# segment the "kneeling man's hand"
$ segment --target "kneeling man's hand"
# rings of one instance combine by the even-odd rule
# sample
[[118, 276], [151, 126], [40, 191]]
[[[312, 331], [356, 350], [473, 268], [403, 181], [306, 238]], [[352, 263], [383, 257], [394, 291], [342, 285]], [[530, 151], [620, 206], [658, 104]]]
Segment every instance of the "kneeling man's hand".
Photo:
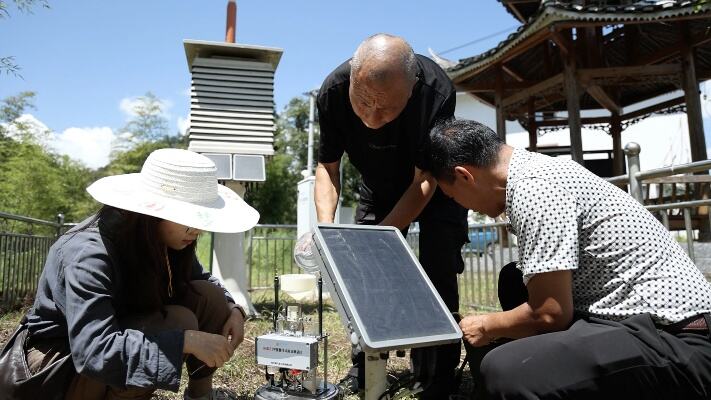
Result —
[[484, 326], [486, 315], [471, 315], [462, 319], [459, 324], [462, 330], [464, 339], [473, 346], [478, 347], [486, 345], [493, 341], [494, 339], [486, 334]]

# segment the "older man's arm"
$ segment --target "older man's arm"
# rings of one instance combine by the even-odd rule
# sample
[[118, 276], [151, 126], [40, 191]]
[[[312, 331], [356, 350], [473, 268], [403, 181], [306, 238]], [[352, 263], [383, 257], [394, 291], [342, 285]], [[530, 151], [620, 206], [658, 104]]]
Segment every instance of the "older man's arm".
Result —
[[429, 173], [415, 167], [414, 177], [412, 182], [391, 211], [383, 220], [379, 225], [390, 226], [394, 226], [400, 229], [406, 228], [417, 217], [427, 204], [433, 195], [437, 186], [436, 179]]
[[339, 197], [340, 189], [340, 161], [328, 163], [318, 163], [315, 172], [315, 177], [314, 196], [318, 223], [332, 223], [334, 219]]
[[474, 346], [483, 346], [495, 339], [501, 337], [514, 339], [567, 329], [572, 320], [573, 314], [572, 285], [572, 272], [567, 270], [536, 274], [530, 279], [527, 286], [529, 296], [529, 300], [512, 310], [488, 314], [468, 316], [460, 322], [465, 340]]

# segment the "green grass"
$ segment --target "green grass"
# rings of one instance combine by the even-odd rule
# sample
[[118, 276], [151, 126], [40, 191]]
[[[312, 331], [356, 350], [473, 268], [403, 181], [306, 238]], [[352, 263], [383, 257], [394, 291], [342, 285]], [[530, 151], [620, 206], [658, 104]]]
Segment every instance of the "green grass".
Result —
[[497, 288], [498, 274], [490, 270], [485, 272], [482, 268], [481, 272], [473, 271], [468, 271], [460, 275], [458, 279], [459, 287], [460, 309], [474, 308], [483, 309], [496, 309], [499, 307], [498, 302]]
[[26, 311], [27, 310], [23, 309], [4, 313], [5, 314], [0, 313], [0, 348], [7, 341], [16, 328], [19, 322]]

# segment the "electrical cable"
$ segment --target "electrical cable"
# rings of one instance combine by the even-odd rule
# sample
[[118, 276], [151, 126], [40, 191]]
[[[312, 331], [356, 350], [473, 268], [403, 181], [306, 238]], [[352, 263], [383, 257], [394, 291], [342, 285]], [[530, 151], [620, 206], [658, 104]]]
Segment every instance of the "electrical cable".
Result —
[[480, 42], [500, 35], [511, 31], [520, 25], [516, 25], [505, 29], [479, 38], [463, 44], [443, 51], [437, 53], [438, 55], [442, 55]]
[[[389, 388], [378, 397], [378, 400], [394, 400], [402, 398], [406, 396], [418, 393], [421, 391], [421, 388], [417, 388], [412, 390], [411, 386], [418, 383], [414, 381], [414, 374], [410, 373], [402, 377], [391, 385]], [[403, 392], [399, 393], [402, 389], [407, 389]]]

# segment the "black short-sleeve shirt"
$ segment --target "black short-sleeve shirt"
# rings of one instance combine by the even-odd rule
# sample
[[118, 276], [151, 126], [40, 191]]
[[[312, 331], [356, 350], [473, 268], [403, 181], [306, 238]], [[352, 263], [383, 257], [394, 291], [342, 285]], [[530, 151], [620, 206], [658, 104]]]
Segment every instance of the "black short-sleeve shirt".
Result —
[[[353, 110], [349, 99], [350, 69], [350, 59], [340, 65], [324, 80], [317, 99], [320, 128], [319, 162], [326, 163], [339, 161], [345, 151], [351, 161], [361, 174], [362, 182], [360, 191], [361, 202], [387, 212], [394, 206], [413, 180], [415, 167], [428, 170], [429, 131], [437, 120], [453, 117], [456, 101], [456, 93], [453, 85], [443, 70], [431, 60], [421, 55], [416, 55], [418, 66], [418, 79], [406, 107], [395, 120], [378, 129], [371, 129], [365, 126]], [[433, 202], [438, 202], [444, 199], [443, 193], [436, 193]]]

